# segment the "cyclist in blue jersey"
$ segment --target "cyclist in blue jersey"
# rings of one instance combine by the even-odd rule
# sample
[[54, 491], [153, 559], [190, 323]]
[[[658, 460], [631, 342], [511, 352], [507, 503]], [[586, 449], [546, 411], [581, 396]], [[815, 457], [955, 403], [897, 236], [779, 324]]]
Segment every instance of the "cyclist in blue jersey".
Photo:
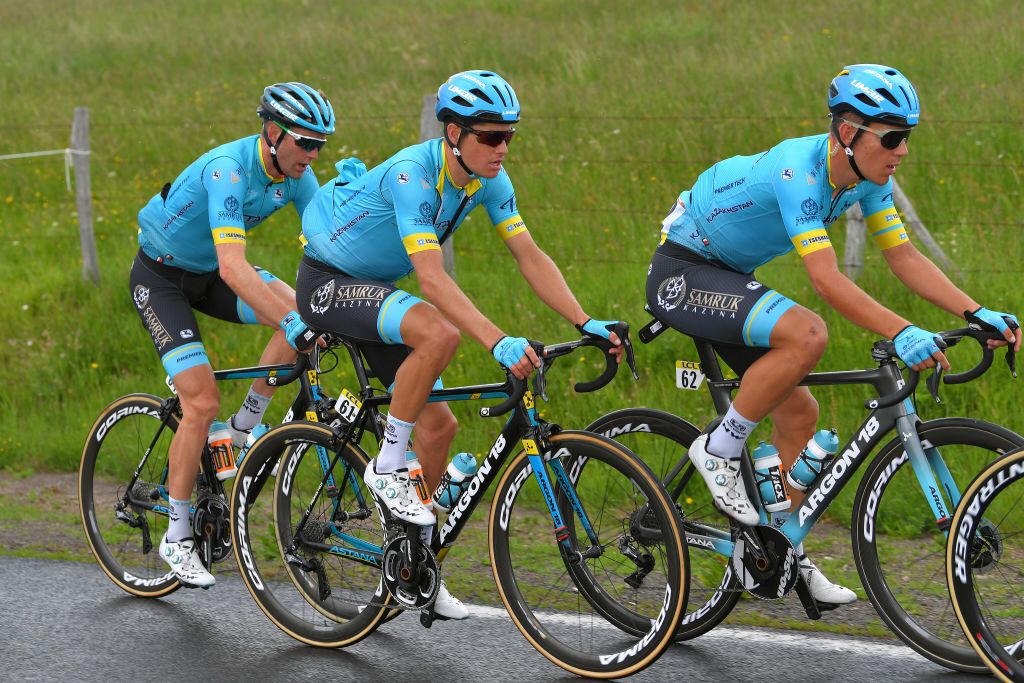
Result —
[[[513, 256], [521, 273], [541, 300], [585, 333], [620, 342], [610, 329], [616, 323], [591, 319], [580, 307], [555, 263], [537, 246], [519, 214], [513, 186], [502, 164], [520, 116], [520, 104], [511, 86], [496, 73], [477, 70], [454, 74], [439, 89], [435, 115], [443, 124], [443, 137], [405, 148], [369, 172], [357, 158], [338, 162], [339, 177], [323, 186], [303, 214], [304, 257], [300, 265], [296, 288], [299, 312], [314, 327], [336, 332], [360, 342], [373, 372], [393, 393], [384, 442], [365, 472], [365, 482], [395, 518], [423, 526], [424, 541], [429, 542], [436, 518], [411, 487], [405, 454], [414, 425], [417, 432], [415, 448], [431, 491], [438, 483], [457, 429], [456, 419], [445, 404], [426, 404], [427, 396], [454, 355], [462, 332], [489, 348], [497, 361], [518, 377], [527, 377], [540, 362], [524, 338], [509, 335], [484, 316], [444, 270], [440, 246], [476, 206], [483, 206], [500, 239]], [[441, 585], [433, 608], [440, 618], [465, 619], [469, 611]], [[427, 302], [396, 287], [395, 280], [414, 272]]]
[[[336, 126], [332, 105], [322, 93], [301, 83], [273, 84], [264, 90], [257, 113], [263, 121], [262, 133], [224, 144], [202, 155], [148, 202], [138, 214], [140, 248], [131, 270], [130, 286], [136, 307], [181, 401], [183, 416], [170, 445], [168, 481], [170, 524], [160, 544], [160, 556], [185, 585], [210, 587], [216, 580], [201, 564], [194, 542], [189, 513], [191, 493], [208, 432], [219, 408], [220, 398], [193, 309], [232, 323], [268, 325], [276, 330], [261, 358], [261, 363], [289, 363], [310, 344], [312, 335], [295, 311], [295, 290], [266, 271], [249, 263], [246, 257], [247, 233], [289, 202], [301, 214], [319, 187], [310, 165]], [[248, 432], [260, 421], [274, 390], [262, 379], [254, 382], [240, 410], [230, 420], [234, 444], [241, 447]]]
[[[772, 416], [772, 438], [788, 468], [816, 429], [818, 406], [808, 389], [797, 385], [823, 355], [828, 335], [821, 317], [755, 279], [754, 269], [795, 247], [819, 296], [852, 323], [894, 340], [900, 359], [916, 370], [948, 364], [933, 335], [871, 298], [840, 271], [826, 228], [858, 201], [870, 233], [893, 273], [914, 293], [954, 315], [979, 319], [997, 327], [1018, 350], [1021, 343], [1016, 317], [984, 308], [954, 285], [940, 269], [914, 247], [893, 203], [893, 175], [908, 153], [907, 140], [918, 122], [920, 107], [915, 87], [898, 70], [880, 65], [862, 64], [845, 67], [831, 82], [828, 101], [831, 120], [828, 134], [785, 140], [763, 154], [726, 158], [701, 174], [691, 189], [682, 192], [663, 224], [663, 239], [652, 259], [646, 286], [648, 305], [664, 322], [688, 335], [710, 340], [724, 360], [743, 378], [734, 402], [718, 427], [695, 441], [689, 453], [722, 511], [743, 524], [757, 524], [758, 516], [738, 475], [738, 463], [745, 440], [760, 420]], [[854, 592], [827, 581], [800, 549], [801, 572], [818, 602], [840, 604], [856, 600]], [[793, 490], [793, 509], [799, 505], [803, 495]]]

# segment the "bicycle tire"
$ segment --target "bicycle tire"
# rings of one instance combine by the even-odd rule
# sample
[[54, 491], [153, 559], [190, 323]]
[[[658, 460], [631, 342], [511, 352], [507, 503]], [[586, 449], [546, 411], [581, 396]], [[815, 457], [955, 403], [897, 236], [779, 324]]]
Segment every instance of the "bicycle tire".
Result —
[[[854, 500], [851, 533], [854, 559], [864, 588], [880, 617], [901, 640], [924, 657], [946, 668], [971, 673], [987, 673], [987, 668], [964, 638], [945, 585], [945, 533], [936, 524], [933, 514], [927, 505], [908, 506], [907, 501], [921, 500], [920, 486], [902, 446], [901, 436], [887, 443], [868, 465]], [[938, 447], [961, 491], [976, 473], [998, 456], [1024, 445], [1024, 437], [997, 425], [978, 420], [954, 417], [923, 422], [917, 426], [922, 444]]]
[[[170, 594], [182, 585], [159, 556], [159, 543], [167, 528], [168, 514], [159, 514], [139, 505], [128, 505], [118, 510], [125, 500], [125, 488], [157, 433], [160, 423], [161, 398], [148, 394], [138, 393], [120, 397], [104, 408], [87, 435], [79, 467], [78, 488], [79, 509], [89, 547], [103, 571], [121, 589], [137, 597], [157, 598]], [[154, 501], [166, 495], [166, 471], [170, 441], [179, 423], [178, 415], [169, 415], [167, 427], [154, 445], [134, 487], [138, 500], [147, 499]]]
[[[487, 534], [492, 568], [500, 598], [521, 634], [551, 662], [577, 675], [611, 679], [636, 673], [653, 663], [672, 642], [687, 603], [687, 553], [675, 511], [658, 479], [644, 463], [621, 445], [592, 433], [564, 431], [550, 437], [550, 450], [542, 457], [562, 463], [598, 540], [592, 544], [569, 503], [563, 483], [554, 483], [566, 528], [552, 530], [550, 514], [538, 488], [523, 485], [533, 470], [525, 451], [512, 457], [495, 490]], [[644, 507], [663, 537], [650, 554], [653, 566], [641, 590], [622, 588], [621, 575], [639, 566], [624, 553], [644, 551], [627, 532], [633, 514]], [[616, 615], [642, 634], [632, 635], [619, 624], [610, 623], [592, 604], [595, 590], [617, 595], [612, 604], [623, 605], [622, 593], [631, 594], [633, 603]], [[556, 537], [564, 532], [577, 555], [575, 565]]]
[[[325, 546], [327, 537], [336, 534], [362, 542], [368, 558], [384, 544], [374, 499], [361, 480], [368, 458], [358, 446], [347, 442], [334, 469], [350, 472], [355, 485], [338, 490], [332, 498], [326, 491], [314, 501], [313, 494], [325, 471], [318, 463], [313, 467], [305, 456], [322, 449], [333, 458], [336, 436], [333, 429], [320, 423], [293, 421], [270, 428], [250, 449], [237, 472], [231, 496], [232, 541], [239, 570], [245, 584], [258, 606], [277, 627], [300, 642], [319, 647], [336, 648], [353, 645], [372, 633], [390, 613], [390, 599], [380, 580], [380, 568], [367, 561], [360, 563], [303, 544], [291, 557], [309, 567], [321, 563], [323, 574], [291, 564], [283, 557], [294, 531], [292, 524], [312, 502], [311, 529], [318, 528], [326, 535], [313, 541]], [[320, 517], [336, 501], [339, 507], [353, 512], [353, 519], [337, 522], [333, 528], [316, 527], [327, 518]], [[280, 463], [276, 481], [270, 482], [274, 463]], [[282, 505], [287, 506], [288, 515], [281, 513]], [[322, 600], [320, 590], [330, 591]], [[340, 607], [351, 604], [352, 610]]]
[[611, 412], [596, 419], [586, 429], [622, 443], [644, 461], [662, 481], [676, 505], [684, 530], [688, 537], [689, 563], [689, 597], [686, 613], [675, 636], [678, 641], [688, 640], [704, 634], [722, 622], [736, 605], [743, 591], [730, 566], [730, 560], [698, 540], [701, 527], [709, 526], [730, 533], [734, 523], [714, 506], [706, 486], [687, 456], [688, 449], [701, 430], [684, 419], [668, 412], [645, 408], [628, 408]]
[[992, 463], [980, 473], [968, 487], [953, 517], [950, 535], [946, 545], [946, 578], [955, 613], [968, 641], [993, 674], [1002, 681], [1024, 681], [1024, 607], [1021, 603], [1020, 585], [1024, 576], [1024, 544], [1019, 543], [1024, 536], [1024, 449], [1018, 449]]

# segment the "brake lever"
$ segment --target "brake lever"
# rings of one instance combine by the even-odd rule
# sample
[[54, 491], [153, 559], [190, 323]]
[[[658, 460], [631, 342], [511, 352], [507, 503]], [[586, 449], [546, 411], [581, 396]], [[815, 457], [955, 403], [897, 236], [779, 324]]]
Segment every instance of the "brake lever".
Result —
[[1016, 364], [1015, 360], [1016, 352], [1013, 345], [1009, 343], [1005, 359], [1013, 378], [1017, 378]]
[[628, 333], [627, 333], [622, 340], [625, 351], [626, 359], [627, 364], [632, 374], [634, 381], [639, 381], [639, 376], [637, 371], [633, 346]]
[[547, 403], [548, 397], [546, 391], [547, 382], [546, 379], [546, 371], [550, 364], [554, 363], [555, 359], [553, 358], [549, 361], [544, 358], [544, 348], [542, 344], [531, 342], [531, 345], [542, 361], [534, 376], [533, 381], [533, 386], [534, 394], [538, 396]]
[[930, 393], [937, 404], [942, 402], [939, 396], [939, 388], [943, 371], [942, 366], [937, 364], [935, 367], [935, 372], [926, 380], [927, 387]]

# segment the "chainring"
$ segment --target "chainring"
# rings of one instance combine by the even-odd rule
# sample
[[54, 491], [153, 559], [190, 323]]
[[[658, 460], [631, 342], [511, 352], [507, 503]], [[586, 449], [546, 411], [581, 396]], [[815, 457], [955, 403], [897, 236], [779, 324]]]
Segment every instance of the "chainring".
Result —
[[[218, 562], [230, 556], [231, 552], [230, 515], [228, 504], [221, 495], [208, 492], [201, 493], [195, 505], [195, 512], [193, 516], [193, 533], [197, 541], [209, 537], [212, 542], [212, 562]], [[210, 558], [203, 558], [208, 568], [211, 563]], [[206, 544], [199, 541], [198, 546], [202, 549]]]
[[[731, 562], [732, 568], [744, 589], [758, 599], [771, 600], [782, 598], [792, 590], [796, 584], [799, 573], [799, 562], [794, 548], [790, 540], [780, 531], [769, 525], [760, 525], [752, 528], [745, 529], [737, 536]], [[762, 558], [758, 558], [751, 544], [748, 534], [756, 534], [758, 543], [763, 552]]]
[[440, 585], [439, 565], [433, 552], [423, 544], [419, 544], [419, 553], [410, 567], [407, 559], [409, 540], [405, 533], [392, 538], [384, 547], [382, 558], [382, 580], [385, 587], [401, 608], [420, 609], [431, 605], [435, 599]]

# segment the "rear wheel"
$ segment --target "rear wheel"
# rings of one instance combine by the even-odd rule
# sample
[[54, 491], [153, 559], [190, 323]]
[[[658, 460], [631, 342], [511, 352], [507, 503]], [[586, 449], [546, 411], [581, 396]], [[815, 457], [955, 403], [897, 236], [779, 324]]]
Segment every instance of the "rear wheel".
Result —
[[[384, 538], [372, 495], [361, 480], [368, 458], [362, 450], [349, 442], [338, 454], [339, 441], [331, 428], [319, 423], [291, 422], [274, 427], [253, 444], [237, 474], [231, 500], [233, 541], [243, 581], [261, 609], [282, 631], [306, 644], [336, 648], [357, 643], [375, 630], [390, 613], [389, 598], [381, 582], [381, 557]], [[277, 478], [270, 476], [275, 463], [280, 463]]]
[[[78, 495], [82, 520], [89, 545], [100, 566], [112, 581], [128, 593], [142, 597], [162, 597], [180, 588], [181, 584], [159, 556], [159, 544], [167, 528], [168, 520], [167, 464], [169, 446], [179, 422], [179, 415], [165, 409], [162, 399], [148, 394], [131, 394], [117, 399], [102, 411], [87, 436], [79, 468]], [[139, 473], [133, 484], [133, 474], [138, 467]]]
[[[742, 590], [730, 567], [731, 537], [731, 521], [713, 505], [708, 489], [687, 456], [689, 446], [700, 433], [698, 428], [680, 417], [663, 411], [643, 408], [629, 408], [605, 414], [587, 427], [587, 431], [595, 432], [625, 445], [651, 468], [664, 484], [678, 511], [689, 548], [689, 598], [687, 612], [677, 633], [677, 640], [686, 640], [702, 635], [716, 626], [726, 618], [739, 600]], [[722, 545], [722, 552], [716, 550], [715, 544]]]

